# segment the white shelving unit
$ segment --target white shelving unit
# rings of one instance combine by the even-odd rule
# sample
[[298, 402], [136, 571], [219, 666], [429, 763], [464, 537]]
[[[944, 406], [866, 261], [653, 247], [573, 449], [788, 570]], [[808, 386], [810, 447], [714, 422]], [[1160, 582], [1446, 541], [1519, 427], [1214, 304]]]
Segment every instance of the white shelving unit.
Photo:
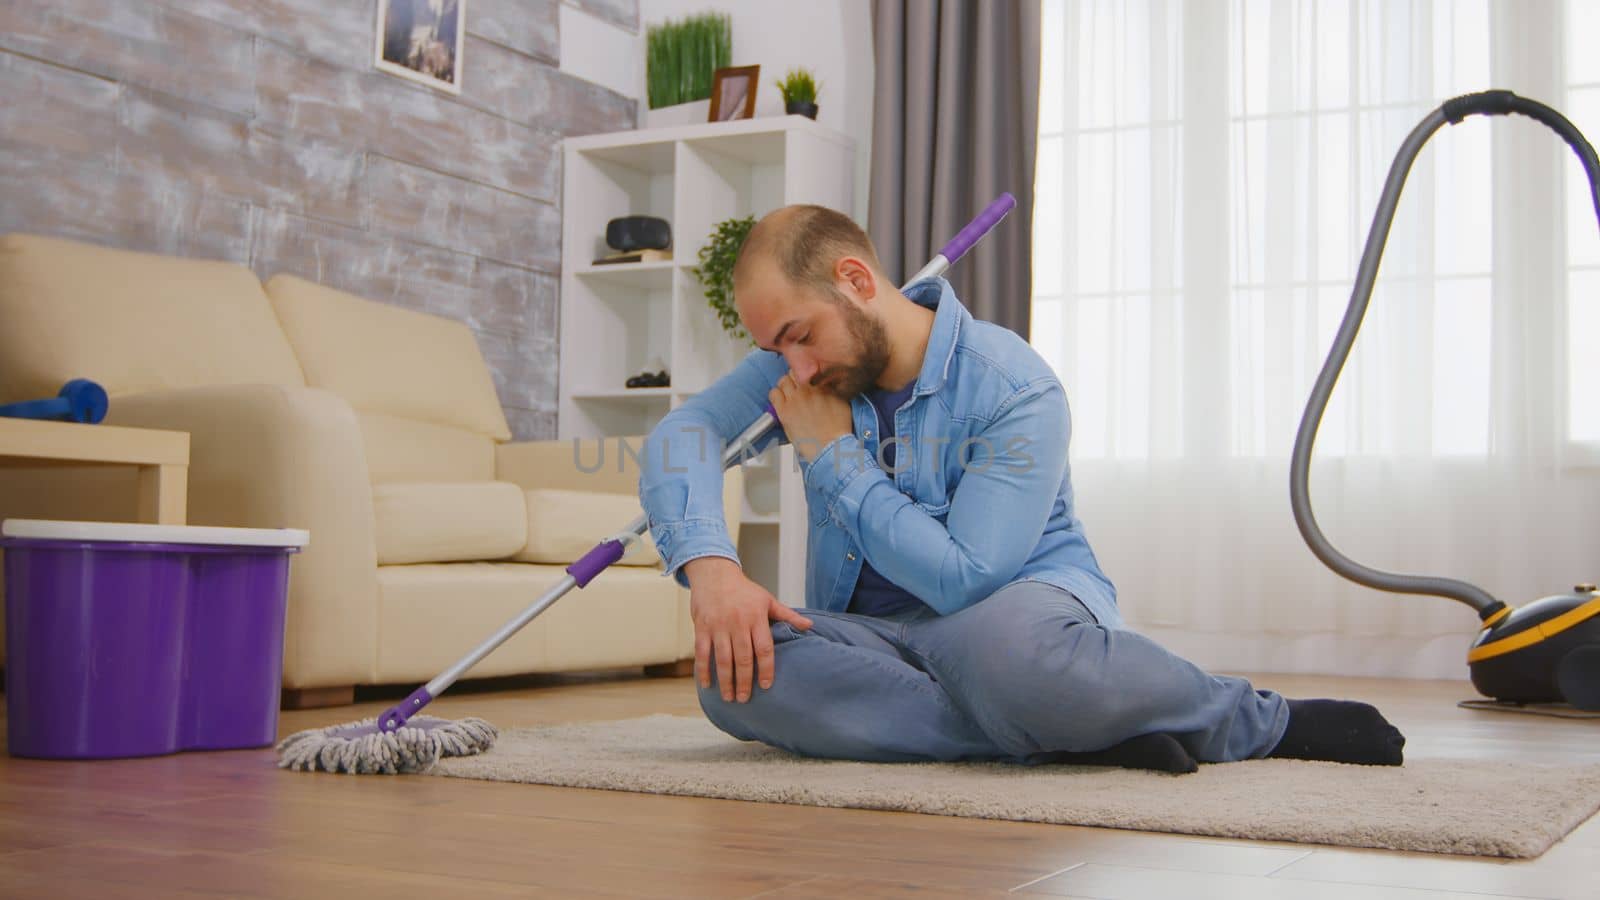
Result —
[[[733, 368], [751, 348], [725, 334], [691, 270], [715, 223], [796, 203], [814, 203], [848, 211], [854, 202], [855, 140], [798, 115], [577, 137], [564, 144], [563, 255], [558, 433], [563, 440], [645, 435], [665, 414]], [[746, 465], [739, 552], [746, 571], [786, 603], [803, 605], [806, 544], [805, 498], [791, 447], [766, 453]], [[593, 261], [611, 252], [603, 240], [607, 221], [625, 215], [653, 215], [669, 221], [674, 237], [673, 260], [596, 266]], [[664, 363], [671, 376], [670, 388], [625, 388], [625, 379], [644, 371], [653, 359]]]

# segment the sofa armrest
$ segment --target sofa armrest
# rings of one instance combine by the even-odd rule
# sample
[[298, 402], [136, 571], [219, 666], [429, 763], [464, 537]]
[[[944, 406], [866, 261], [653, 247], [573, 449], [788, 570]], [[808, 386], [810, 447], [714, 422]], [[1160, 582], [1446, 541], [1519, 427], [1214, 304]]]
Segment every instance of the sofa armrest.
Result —
[[294, 527], [310, 531], [310, 545], [292, 561], [284, 668], [285, 687], [306, 688], [370, 682], [375, 676], [378, 622], [374, 507], [362, 437], [354, 412], [344, 400], [326, 391], [296, 386], [244, 385], [186, 389], [116, 397], [107, 423], [187, 431], [191, 436], [188, 519], [192, 524], [255, 527]]
[[[628, 494], [638, 498], [639, 455], [644, 452], [645, 440], [643, 436], [596, 439], [524, 441], [498, 444], [496, 454], [496, 480], [515, 483], [527, 490], [550, 488]], [[725, 473], [723, 508], [730, 539], [737, 545], [742, 511], [743, 471], [737, 466]], [[605, 535], [594, 535], [597, 541]]]

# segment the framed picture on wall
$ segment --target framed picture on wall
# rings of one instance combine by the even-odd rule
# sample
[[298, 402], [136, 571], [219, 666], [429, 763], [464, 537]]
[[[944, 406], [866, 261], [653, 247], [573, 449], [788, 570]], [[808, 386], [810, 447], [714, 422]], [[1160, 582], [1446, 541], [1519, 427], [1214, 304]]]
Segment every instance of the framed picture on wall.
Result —
[[464, 31], [463, 22], [466, 0], [378, 0], [378, 15], [375, 66], [379, 69], [459, 95]]
[[756, 93], [759, 82], [759, 64], [750, 66], [722, 68], [715, 70], [712, 88], [709, 121], [724, 121], [753, 118]]

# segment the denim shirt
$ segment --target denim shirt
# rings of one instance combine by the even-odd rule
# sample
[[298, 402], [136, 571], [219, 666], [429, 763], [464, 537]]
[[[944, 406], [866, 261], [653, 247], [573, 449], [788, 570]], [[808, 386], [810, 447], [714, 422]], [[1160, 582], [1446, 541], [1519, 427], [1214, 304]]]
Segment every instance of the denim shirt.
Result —
[[[886, 471], [879, 461], [877, 414], [866, 396], [852, 397], [853, 432], [827, 443], [810, 463], [801, 462], [809, 516], [805, 606], [826, 611], [846, 610], [864, 560], [942, 615], [954, 613], [1017, 581], [1036, 580], [1070, 591], [1107, 627], [1122, 627], [1113, 585], [1101, 571], [1075, 514], [1068, 458], [1070, 415], [1064, 389], [1046, 362], [1015, 332], [973, 318], [942, 277], [911, 284], [905, 296], [936, 313], [924, 360], [910, 398], [896, 414], [896, 471]], [[666, 571], [687, 587], [682, 565], [700, 556], [737, 558], [722, 515], [721, 450], [764, 412], [769, 392], [789, 369], [780, 354], [757, 349], [717, 382], [665, 416], [646, 440], [639, 494]], [[788, 437], [770, 432], [762, 446]]]

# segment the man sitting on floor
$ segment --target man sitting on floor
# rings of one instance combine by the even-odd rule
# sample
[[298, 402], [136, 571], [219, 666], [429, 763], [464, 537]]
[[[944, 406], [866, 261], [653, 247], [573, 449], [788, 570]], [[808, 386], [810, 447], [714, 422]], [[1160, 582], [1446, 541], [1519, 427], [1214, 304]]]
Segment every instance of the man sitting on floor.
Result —
[[[810, 756], [869, 761], [982, 760], [1103, 763], [1181, 772], [1209, 763], [1273, 756], [1399, 766], [1404, 739], [1373, 706], [1337, 700], [1287, 700], [1242, 679], [1211, 675], [1123, 625], [1114, 594], [1076, 519], [1068, 462], [1069, 412], [1063, 385], [1029, 344], [1009, 330], [972, 318], [944, 279], [922, 279], [902, 293], [888, 280], [865, 233], [841, 212], [795, 205], [765, 216], [752, 230], [735, 265], [735, 295], [742, 322], [759, 345], [733, 371], [665, 417], [649, 436], [640, 483], [641, 499], [667, 571], [691, 588], [699, 695], [707, 718], [728, 734]], [[721, 449], [760, 416], [769, 401], [801, 460], [809, 515], [806, 609], [792, 610], [744, 575], [721, 515]]]

